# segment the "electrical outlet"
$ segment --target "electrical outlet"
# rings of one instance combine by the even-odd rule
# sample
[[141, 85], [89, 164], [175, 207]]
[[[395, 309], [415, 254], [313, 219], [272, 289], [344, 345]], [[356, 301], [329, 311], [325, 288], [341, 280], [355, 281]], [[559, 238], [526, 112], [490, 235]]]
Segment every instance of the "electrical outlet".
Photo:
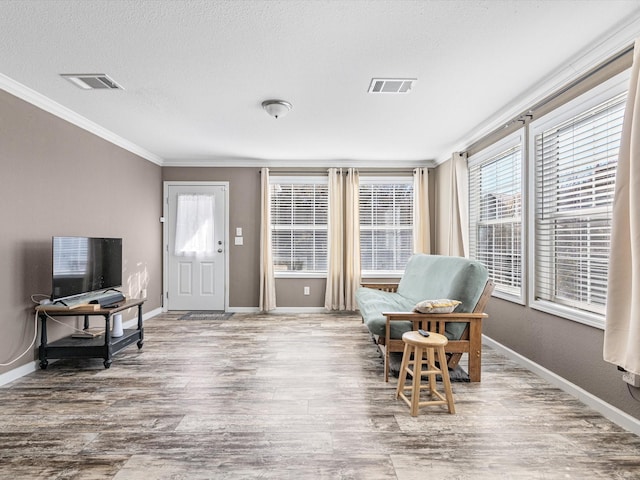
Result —
[[635, 374], [629, 371], [623, 373], [622, 377], [623, 381], [634, 387], [640, 387], [640, 375]]
[[310, 295], [310, 287], [308, 286], [304, 286], [304, 291], [303, 289], [304, 295]]

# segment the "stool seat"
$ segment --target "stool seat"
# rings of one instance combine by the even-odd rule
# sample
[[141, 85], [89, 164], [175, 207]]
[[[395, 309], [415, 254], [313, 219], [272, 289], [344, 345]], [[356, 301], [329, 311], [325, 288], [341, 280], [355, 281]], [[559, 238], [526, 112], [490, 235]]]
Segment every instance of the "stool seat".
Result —
[[402, 339], [405, 343], [412, 345], [421, 345], [425, 347], [431, 347], [436, 348], [441, 346], [443, 347], [448, 344], [448, 339], [443, 335], [433, 332], [429, 332], [429, 336], [427, 337], [422, 336], [418, 331], [410, 331], [403, 334]]
[[[412, 416], [416, 416], [420, 407], [435, 405], [446, 405], [450, 414], [456, 413], [447, 365], [447, 358], [444, 348], [449, 340], [444, 336], [434, 332], [430, 332], [428, 338], [415, 331], [403, 333], [402, 339], [405, 345], [396, 393], [396, 398], [401, 398], [409, 405]], [[436, 390], [436, 377], [437, 373], [441, 376], [444, 389], [444, 396]], [[421, 390], [428, 390], [432, 399], [428, 401], [420, 401]], [[407, 374], [412, 377], [412, 386], [405, 386]], [[421, 385], [422, 375], [426, 375], [428, 379], [427, 385]], [[406, 396], [405, 391], [411, 391], [411, 399]], [[436, 356], [438, 361], [436, 366]]]

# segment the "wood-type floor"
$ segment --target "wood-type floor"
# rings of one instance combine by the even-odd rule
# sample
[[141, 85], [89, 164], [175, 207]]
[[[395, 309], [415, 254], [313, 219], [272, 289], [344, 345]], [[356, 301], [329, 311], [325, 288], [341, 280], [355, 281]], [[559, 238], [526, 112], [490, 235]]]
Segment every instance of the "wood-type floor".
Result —
[[410, 417], [407, 405], [395, 399], [395, 378], [385, 385], [381, 360], [358, 316], [322, 314], [284, 315], [236, 314], [226, 321], [177, 320], [183, 312], [158, 316], [145, 322], [145, 344], [141, 351], [134, 344], [116, 355], [110, 369], [104, 369], [101, 360], [61, 360], [0, 388], [0, 479], [94, 479], [141, 480], [164, 479], [367, 479], [640, 479], [640, 440], [547, 382], [487, 348], [485, 352], [482, 384], [453, 383], [457, 414], [449, 415], [443, 406], [423, 409], [418, 417]]

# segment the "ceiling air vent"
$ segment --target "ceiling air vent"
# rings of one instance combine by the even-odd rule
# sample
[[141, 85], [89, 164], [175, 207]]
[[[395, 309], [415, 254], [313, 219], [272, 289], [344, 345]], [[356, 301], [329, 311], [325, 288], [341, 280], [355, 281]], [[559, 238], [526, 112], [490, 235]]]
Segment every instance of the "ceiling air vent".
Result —
[[105, 74], [61, 74], [61, 76], [80, 88], [87, 90], [92, 89], [122, 89], [122, 87]]
[[372, 78], [368, 91], [370, 93], [376, 93], [405, 94], [410, 92], [414, 84], [417, 80], [416, 78], [396, 79], [389, 78]]

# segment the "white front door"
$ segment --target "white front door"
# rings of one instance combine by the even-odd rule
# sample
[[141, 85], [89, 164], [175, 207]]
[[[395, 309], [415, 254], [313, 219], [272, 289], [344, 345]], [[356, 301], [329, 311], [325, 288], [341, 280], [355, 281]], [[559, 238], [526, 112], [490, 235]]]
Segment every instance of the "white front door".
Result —
[[168, 224], [166, 230], [166, 267], [167, 276], [166, 305], [169, 310], [225, 310], [226, 248], [226, 214], [227, 188], [222, 185], [192, 184], [168, 184], [166, 204], [168, 208]]

